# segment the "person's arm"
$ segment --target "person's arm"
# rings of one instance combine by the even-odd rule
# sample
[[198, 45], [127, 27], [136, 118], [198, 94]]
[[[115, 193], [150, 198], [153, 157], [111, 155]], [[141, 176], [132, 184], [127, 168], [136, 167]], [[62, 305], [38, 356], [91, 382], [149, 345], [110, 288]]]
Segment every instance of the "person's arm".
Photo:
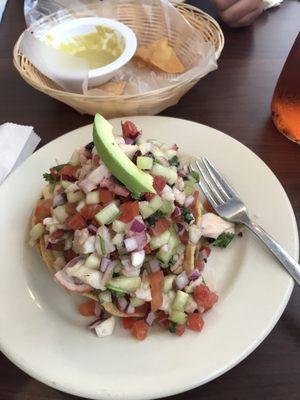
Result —
[[249, 25], [262, 13], [263, 9], [263, 0], [214, 0], [215, 3], [219, 11], [221, 17], [225, 23], [232, 27], [240, 27]]

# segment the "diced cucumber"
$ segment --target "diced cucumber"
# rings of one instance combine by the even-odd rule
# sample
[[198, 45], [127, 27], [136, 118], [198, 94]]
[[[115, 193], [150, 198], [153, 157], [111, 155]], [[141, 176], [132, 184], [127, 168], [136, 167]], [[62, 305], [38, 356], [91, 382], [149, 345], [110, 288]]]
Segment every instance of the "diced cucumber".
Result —
[[124, 239], [124, 234], [120, 233], [118, 233], [113, 237], [112, 242], [112, 244], [116, 246], [117, 248], [121, 247]]
[[186, 323], [187, 317], [185, 313], [181, 311], [173, 310], [169, 316], [169, 320], [176, 323], [181, 325]]
[[53, 215], [60, 223], [64, 223], [67, 219], [69, 216], [67, 212], [66, 211], [65, 205], [63, 205], [56, 207], [53, 211]]
[[109, 288], [113, 290], [118, 290], [126, 292], [133, 292], [139, 288], [141, 284], [141, 278], [139, 277], [130, 277], [118, 276], [120, 277], [113, 278], [106, 284], [107, 288]]
[[152, 169], [152, 174], [155, 175], [161, 176], [167, 179], [167, 182], [171, 185], [176, 183], [177, 179], [177, 172], [176, 172], [170, 167], [163, 166], [159, 164], [155, 164]]
[[185, 249], [185, 247], [181, 242], [176, 248], [176, 253], [180, 255], [184, 253]]
[[78, 204], [76, 208], [76, 211], [79, 212], [82, 210], [82, 209], [86, 204], [85, 200], [81, 200]]
[[195, 190], [195, 186], [194, 182], [190, 181], [192, 180], [186, 180], [188, 181], [184, 181], [184, 193], [187, 195], [191, 195], [193, 194]]
[[89, 204], [99, 204], [100, 202], [100, 192], [98, 191], [93, 191], [88, 193], [87, 192], [86, 199], [86, 203]]
[[73, 166], [78, 166], [80, 165], [80, 161], [79, 152], [78, 150], [75, 150], [72, 155], [70, 159], [69, 164]]
[[85, 197], [84, 193], [81, 191], [77, 191], [73, 192], [68, 192], [67, 194], [67, 198], [69, 203], [76, 203], [84, 199]]
[[66, 189], [73, 183], [69, 182], [71, 181], [61, 180], [61, 182], [60, 182], [63, 188]]
[[183, 312], [187, 303], [189, 296], [188, 294], [182, 291], [178, 290], [176, 293], [175, 298], [172, 304], [172, 311], [179, 311]]
[[118, 207], [113, 203], [111, 203], [104, 208], [98, 213], [97, 213], [95, 217], [99, 224], [103, 225], [107, 225], [111, 223], [116, 219], [117, 219], [120, 214], [120, 211]]
[[162, 213], [167, 214], [172, 214], [172, 211], [173, 213], [175, 207], [174, 206], [173, 202], [165, 200], [163, 200], [162, 203], [161, 207], [159, 209]]
[[139, 202], [139, 209], [141, 214], [144, 219], [146, 219], [153, 214], [154, 214], [155, 211], [150, 207], [149, 202], [145, 201], [141, 201], [143, 202]]
[[170, 233], [167, 229], [165, 232], [160, 235], [156, 237], [151, 237], [150, 241], [150, 245], [152, 250], [157, 249], [168, 243], [168, 242], [170, 238]]
[[100, 304], [109, 303], [113, 302], [112, 301], [112, 299], [111, 292], [109, 290], [105, 290], [107, 291], [100, 292], [98, 297], [99, 297]]
[[126, 224], [123, 222], [119, 220], [115, 220], [114, 222], [113, 220], [112, 228], [114, 232], [119, 233], [124, 233], [126, 228]]
[[136, 297], [132, 297], [130, 300], [130, 305], [134, 307], [138, 307], [144, 304], [145, 302], [145, 301]]
[[191, 295], [189, 295], [189, 297], [185, 307], [185, 310], [183, 310], [187, 313], [193, 313], [197, 308], [197, 304]]
[[162, 206], [163, 202], [160, 196], [156, 195], [149, 203], [149, 205], [153, 210], [155, 212]]
[[169, 292], [172, 288], [173, 283], [174, 279], [175, 281], [176, 275], [170, 274], [164, 277], [164, 282], [163, 291], [165, 294]]
[[137, 167], [142, 170], [151, 170], [153, 166], [153, 159], [150, 157], [141, 156], [137, 157]]
[[159, 261], [166, 266], [167, 266], [173, 255], [173, 249], [168, 249], [168, 251], [164, 251], [162, 248], [157, 252], [156, 256]]
[[179, 237], [178, 237], [176, 232], [171, 228], [170, 231], [170, 238], [168, 242], [168, 245], [170, 249], [174, 249], [180, 244], [181, 244]]
[[85, 266], [89, 268], [95, 268], [95, 269], [99, 268], [101, 259], [100, 258], [98, 254], [94, 253], [91, 253], [87, 258], [85, 262]]
[[39, 224], [34, 225], [30, 232], [30, 239], [29, 244], [32, 246], [34, 246], [36, 241], [43, 235], [45, 229], [43, 224], [41, 223], [37, 223]]

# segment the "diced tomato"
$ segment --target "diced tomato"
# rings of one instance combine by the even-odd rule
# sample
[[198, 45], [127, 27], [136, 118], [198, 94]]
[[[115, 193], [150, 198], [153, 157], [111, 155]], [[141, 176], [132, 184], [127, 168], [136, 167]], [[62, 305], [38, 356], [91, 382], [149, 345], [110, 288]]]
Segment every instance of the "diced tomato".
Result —
[[199, 190], [195, 190], [194, 194], [193, 195], [194, 199], [192, 204], [191, 207], [195, 207], [196, 203], [197, 204], [199, 197]]
[[202, 330], [204, 323], [204, 321], [200, 313], [194, 313], [188, 315], [187, 323], [187, 327], [192, 330], [200, 332]]
[[76, 172], [78, 169], [78, 167], [73, 166], [69, 165], [65, 165], [60, 171], [60, 174], [68, 177], [74, 177]]
[[104, 204], [110, 203], [113, 199], [114, 199], [115, 195], [114, 193], [107, 189], [100, 189], [100, 201]]
[[204, 258], [208, 258], [211, 252], [211, 248], [208, 246], [203, 246], [200, 248], [200, 252], [206, 253], [206, 257]]
[[195, 288], [194, 295], [195, 300], [199, 306], [203, 307], [205, 311], [213, 307], [213, 306], [218, 300], [218, 295], [214, 292], [210, 291], [208, 287], [204, 285], [200, 285]]
[[158, 236], [160, 235], [168, 229], [171, 225], [170, 221], [166, 218], [162, 218], [156, 221], [154, 226], [149, 226], [149, 228], [148, 229], [151, 236]]
[[58, 251], [64, 251], [65, 243], [64, 239], [63, 241], [61, 241], [57, 243], [51, 243], [51, 250]]
[[53, 168], [50, 168], [50, 174], [52, 179], [55, 180], [59, 180], [60, 177], [58, 172], [57, 169]]
[[132, 331], [133, 336], [139, 340], [143, 340], [146, 338], [148, 331], [148, 325], [142, 320], [138, 320], [140, 321], [137, 321], [133, 324]]
[[154, 312], [159, 309], [159, 308], [162, 304], [163, 300], [162, 290], [164, 285], [164, 275], [162, 271], [157, 271], [148, 275], [148, 277], [150, 284], [152, 300], [151, 303], [151, 311]]
[[64, 257], [66, 262], [68, 262], [72, 260], [73, 258], [77, 257], [77, 255], [73, 250], [69, 249], [70, 250], [65, 250], [64, 253]]
[[165, 178], [160, 176], [154, 176], [153, 182], [153, 186], [157, 193], [161, 193], [165, 186], [167, 182]]
[[68, 221], [67, 224], [68, 228], [75, 231], [75, 230], [79, 230], [85, 228], [86, 226], [86, 222], [82, 216], [78, 213], [77, 213], [71, 217]]
[[175, 328], [175, 331], [176, 335], [181, 336], [184, 334], [185, 330], [185, 325], [183, 324], [181, 325], [177, 324]]
[[155, 196], [155, 194], [153, 193], [146, 193], [144, 194], [146, 201], [151, 201]]
[[94, 316], [95, 314], [95, 301], [91, 299], [90, 299], [86, 301], [82, 303], [81, 303], [77, 306], [79, 313], [83, 316]]
[[168, 315], [163, 311], [159, 311], [156, 316], [156, 320], [161, 327], [165, 330], [168, 330], [169, 324]]
[[139, 206], [138, 201], [135, 201], [131, 202], [126, 202], [120, 205], [121, 216], [119, 218], [122, 222], [127, 223], [131, 221], [138, 215], [139, 215]]
[[209, 204], [208, 200], [205, 200], [203, 204], [203, 209], [204, 207], [205, 211], [212, 213], [214, 213], [214, 210], [210, 203]]
[[65, 206], [66, 211], [68, 214], [70, 216], [74, 215], [77, 211], [76, 212], [77, 203], [66, 203]]
[[122, 130], [124, 138], [128, 138], [135, 139], [139, 134], [140, 133], [133, 122], [129, 121], [124, 121], [126, 122], [122, 123]]
[[133, 326], [137, 319], [134, 317], [125, 317], [127, 318], [122, 318], [122, 324], [124, 329], [132, 329]]
[[51, 216], [51, 211], [52, 203], [53, 203], [52, 199], [48, 199], [46, 200], [41, 200], [39, 201], [35, 211], [35, 216], [38, 221], [40, 221], [46, 218]]
[[102, 208], [101, 205], [97, 204], [88, 204], [84, 206], [80, 211], [81, 216], [83, 217], [85, 221], [90, 220], [92, 220], [95, 216], [101, 209]]
[[151, 254], [152, 250], [150, 244], [148, 243], [144, 248], [145, 254], [147, 255]]
[[52, 241], [62, 238], [65, 233], [65, 231], [61, 229], [59, 229], [57, 230], [52, 233], [51, 234], [50, 236]]
[[185, 230], [182, 235], [179, 235], [179, 237], [182, 243], [186, 245], [188, 244], [189, 240], [189, 235], [188, 231]]
[[150, 311], [149, 310], [150, 307], [148, 302], [146, 302], [140, 306], [136, 307], [135, 310], [137, 312], [143, 313], [146, 314]]

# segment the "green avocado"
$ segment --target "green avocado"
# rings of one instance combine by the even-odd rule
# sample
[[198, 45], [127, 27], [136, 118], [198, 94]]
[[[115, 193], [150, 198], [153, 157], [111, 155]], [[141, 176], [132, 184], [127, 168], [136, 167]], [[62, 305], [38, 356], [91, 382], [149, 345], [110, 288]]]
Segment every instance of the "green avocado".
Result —
[[129, 159], [121, 149], [116, 142], [112, 132], [113, 127], [105, 118], [98, 114], [96, 114], [94, 119], [93, 138], [97, 151], [102, 161], [115, 177], [127, 187], [127, 189], [133, 193], [139, 194], [144, 192], [157, 193], [153, 187], [153, 176], [142, 171]]

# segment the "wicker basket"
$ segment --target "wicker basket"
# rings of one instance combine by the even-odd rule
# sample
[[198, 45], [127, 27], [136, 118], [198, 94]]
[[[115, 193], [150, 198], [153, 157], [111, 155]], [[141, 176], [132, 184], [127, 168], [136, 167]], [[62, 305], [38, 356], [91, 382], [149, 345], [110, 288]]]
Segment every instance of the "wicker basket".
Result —
[[[130, 115], [154, 115], [171, 106], [177, 104], [181, 97], [199, 81], [202, 76], [198, 76], [193, 79], [187, 80], [159, 89], [142, 94], [113, 96], [104, 95], [90, 95], [76, 94], [64, 91], [55, 83], [39, 72], [19, 50], [20, 41], [22, 36], [21, 35], [14, 47], [14, 64], [16, 68], [25, 81], [38, 90], [70, 106], [79, 112], [93, 115], [98, 112], [107, 118]], [[218, 59], [224, 46], [224, 39], [222, 31], [216, 21], [211, 17], [197, 8], [187, 4], [177, 4], [176, 7], [195, 29], [201, 32], [206, 41], [212, 43], [215, 49], [216, 58]], [[121, 22], [128, 23], [128, 12], [121, 14], [119, 19]], [[136, 27], [135, 32], [139, 40], [144, 41], [138, 36], [143, 34], [143, 30]]]

